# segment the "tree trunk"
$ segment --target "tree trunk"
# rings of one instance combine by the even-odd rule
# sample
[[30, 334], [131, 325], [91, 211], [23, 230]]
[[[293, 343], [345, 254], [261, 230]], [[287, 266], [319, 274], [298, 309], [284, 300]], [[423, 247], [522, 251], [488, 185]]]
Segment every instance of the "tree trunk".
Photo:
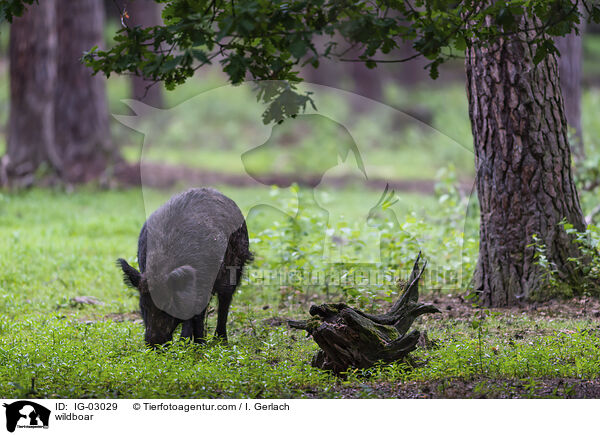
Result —
[[[564, 100], [566, 117], [568, 125], [574, 130], [574, 134], [571, 138], [571, 145], [573, 156], [576, 162], [580, 162], [584, 160], [585, 156], [581, 122], [581, 91], [582, 69], [582, 55], [583, 51], [582, 36], [585, 26], [585, 22], [582, 17], [579, 27], [579, 36], [574, 31], [567, 36], [556, 38], [555, 43], [561, 54], [558, 60], [561, 89]], [[584, 13], [584, 7], [580, 5], [581, 12]]]
[[[467, 90], [474, 142], [477, 187], [481, 213], [479, 258], [474, 280], [475, 290], [480, 292], [483, 303], [490, 306], [506, 306], [543, 295], [543, 280], [541, 270], [535, 263], [532, 244], [534, 233], [546, 247], [548, 261], [554, 264], [561, 278], [569, 282], [578, 279], [575, 267], [567, 258], [581, 255], [559, 223], [564, 218], [578, 230], [585, 230], [585, 224], [571, 170], [571, 159], [563, 101], [558, 79], [558, 68], [555, 56], [549, 56], [535, 67], [532, 61], [535, 48], [525, 41], [532, 36], [523, 34], [491, 44], [481, 44], [471, 40], [466, 55]], [[521, 25], [531, 28], [533, 24], [529, 18], [523, 17]]]
[[[364, 62], [349, 62], [349, 69], [353, 82], [354, 88], [353, 86], [354, 92], [365, 97], [378, 101], [381, 101], [383, 96], [383, 87], [384, 75], [381, 67], [370, 69], [365, 66]], [[361, 50], [351, 49], [345, 56], [346, 58], [353, 59], [357, 59], [361, 53]], [[357, 110], [362, 111], [363, 108], [358, 107]]]
[[[399, 74], [395, 75], [394, 77], [399, 85], [409, 88], [415, 87], [417, 85], [422, 82], [430, 80], [428, 70], [425, 68], [429, 61], [423, 56], [420, 56], [409, 61], [400, 63], [398, 64]], [[405, 59], [415, 55], [417, 52], [412, 46], [412, 41], [403, 41], [397, 51], [396, 55], [398, 59]]]
[[61, 165], [54, 141], [54, 86], [56, 82], [56, 60], [57, 39], [55, 29], [55, 0], [46, 0], [30, 7], [21, 18], [15, 18], [10, 30], [10, 108], [6, 155], [2, 159], [0, 166], [0, 184], [22, 187], [31, 185], [34, 181], [34, 175], [43, 163], [48, 164], [50, 170], [60, 171]]
[[63, 178], [69, 182], [84, 182], [97, 178], [104, 173], [107, 166], [116, 156], [115, 149], [110, 137], [108, 111], [104, 78], [100, 76], [91, 76], [91, 70], [79, 62], [83, 52], [96, 45], [102, 45], [104, 14], [103, 3], [95, 0], [57, 0], [58, 58], [58, 76], [55, 97], [55, 128], [56, 142], [61, 152], [64, 167]]
[[[135, 0], [127, 3], [126, 7], [130, 18], [127, 21], [127, 25], [131, 27], [141, 26], [145, 28], [162, 24], [159, 5], [153, 0]], [[163, 92], [163, 86], [161, 82], [156, 83], [139, 76], [132, 76], [132, 98], [143, 102], [154, 107], [160, 108], [164, 107]]]

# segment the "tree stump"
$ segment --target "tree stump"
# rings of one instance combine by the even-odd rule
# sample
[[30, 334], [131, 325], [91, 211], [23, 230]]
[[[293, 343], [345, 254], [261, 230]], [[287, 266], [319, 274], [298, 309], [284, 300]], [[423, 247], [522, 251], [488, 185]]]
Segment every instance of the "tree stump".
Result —
[[288, 320], [288, 325], [293, 328], [305, 330], [310, 334], [321, 349], [313, 356], [312, 366], [340, 374], [351, 368], [367, 368], [373, 366], [377, 361], [390, 362], [401, 360], [416, 348], [420, 334], [417, 330], [407, 333], [414, 320], [422, 314], [440, 312], [435, 306], [418, 302], [418, 284], [426, 265], [419, 269], [420, 252], [408, 281], [408, 283], [399, 286], [404, 290], [399, 298], [387, 313], [379, 315], [369, 314], [343, 304], [334, 304], [312, 305], [309, 311], [312, 318], [305, 321]]

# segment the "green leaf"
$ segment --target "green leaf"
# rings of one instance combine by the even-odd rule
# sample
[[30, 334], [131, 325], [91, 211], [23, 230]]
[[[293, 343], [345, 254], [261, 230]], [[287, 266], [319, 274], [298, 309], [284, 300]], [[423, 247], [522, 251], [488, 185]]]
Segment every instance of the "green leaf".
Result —
[[299, 59], [303, 57], [307, 52], [309, 47], [303, 39], [299, 38], [297, 39], [296, 39], [289, 45], [289, 49], [292, 55], [297, 59]]

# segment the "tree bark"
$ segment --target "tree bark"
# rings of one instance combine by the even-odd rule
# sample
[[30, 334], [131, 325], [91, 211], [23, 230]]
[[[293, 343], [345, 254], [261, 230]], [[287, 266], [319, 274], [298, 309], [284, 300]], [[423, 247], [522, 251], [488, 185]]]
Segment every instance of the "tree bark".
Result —
[[[466, 53], [467, 90], [474, 142], [477, 190], [481, 210], [479, 259], [474, 279], [475, 290], [479, 292], [483, 303], [489, 306], [509, 306], [521, 301], [543, 296], [544, 284], [541, 270], [534, 260], [534, 247], [530, 246], [534, 233], [546, 247], [548, 260], [555, 265], [560, 277], [568, 282], [576, 282], [578, 277], [574, 264], [567, 258], [581, 255], [559, 223], [564, 218], [580, 231], [586, 228], [571, 170], [571, 156], [567, 135], [567, 122], [558, 77], [556, 56], [550, 55], [535, 67], [532, 60], [535, 48], [526, 42], [532, 36], [522, 33], [515, 37], [501, 40], [492, 44], [480, 44], [476, 41], [470, 41]], [[533, 24], [528, 17], [523, 17], [521, 25], [531, 28]]]
[[60, 171], [62, 166], [54, 141], [54, 91], [57, 69], [56, 62], [57, 38], [55, 28], [55, 0], [46, 0], [30, 7], [21, 18], [16, 18], [10, 28], [10, 108], [6, 155], [2, 159], [0, 166], [0, 184], [23, 187], [33, 184], [35, 173], [44, 162], [50, 170]]
[[[561, 55], [558, 60], [561, 88], [564, 100], [566, 117], [568, 125], [575, 130], [571, 138], [571, 146], [574, 159], [578, 163], [585, 159], [584, 145], [582, 133], [581, 118], [581, 92], [582, 70], [582, 58], [583, 50], [582, 37], [585, 27], [585, 22], [583, 17], [578, 27], [579, 31], [579, 36], [575, 31], [563, 37], [556, 38], [555, 43]], [[585, 13], [584, 8], [580, 4], [580, 12]]]
[[68, 182], [85, 182], [97, 178], [104, 173], [107, 166], [117, 155], [110, 137], [108, 110], [104, 77], [91, 75], [91, 70], [79, 62], [83, 52], [96, 45], [102, 45], [104, 14], [103, 3], [95, 0], [79, 0], [75, 2], [67, 0], [57, 0], [58, 58], [58, 76], [55, 95], [55, 130], [56, 142], [61, 152], [63, 163], [63, 178]]
[[[127, 9], [129, 17], [126, 24], [131, 27], [140, 26], [144, 28], [163, 24], [162, 22], [159, 5], [153, 0], [135, 0], [127, 3]], [[161, 82], [156, 83], [139, 76], [132, 76], [132, 97], [154, 107], [160, 108], [164, 107], [163, 92], [163, 86]]]

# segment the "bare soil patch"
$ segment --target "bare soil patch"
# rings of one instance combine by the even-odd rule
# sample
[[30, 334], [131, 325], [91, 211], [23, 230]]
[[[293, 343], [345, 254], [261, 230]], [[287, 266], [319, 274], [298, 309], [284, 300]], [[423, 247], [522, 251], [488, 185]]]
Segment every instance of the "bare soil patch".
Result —
[[[587, 297], [564, 300], [553, 300], [544, 302], [540, 302], [507, 308], [489, 308], [491, 312], [498, 313], [502, 316], [520, 315], [524, 314], [533, 318], [556, 319], [577, 319], [588, 318], [600, 321], [600, 300]], [[475, 306], [472, 301], [465, 299], [464, 295], [458, 294], [433, 294], [424, 294], [420, 299], [425, 302], [433, 304], [441, 310], [441, 315], [443, 319], [463, 319], [467, 320], [481, 315], [481, 308]]]

